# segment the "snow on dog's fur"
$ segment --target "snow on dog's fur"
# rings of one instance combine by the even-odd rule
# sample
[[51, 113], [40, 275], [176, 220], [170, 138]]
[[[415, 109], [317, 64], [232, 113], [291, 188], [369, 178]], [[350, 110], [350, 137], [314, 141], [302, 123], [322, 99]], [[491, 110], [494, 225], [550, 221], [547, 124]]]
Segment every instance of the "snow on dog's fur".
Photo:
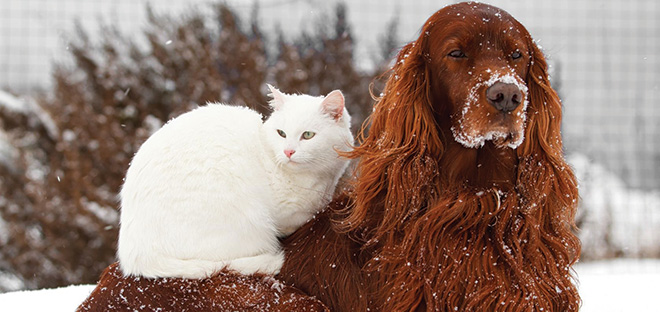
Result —
[[[325, 213], [301, 228], [285, 241], [286, 259], [279, 277], [320, 299], [334, 311], [528, 311], [577, 311], [581, 301], [570, 268], [578, 259], [580, 244], [573, 231], [578, 194], [575, 177], [564, 159], [560, 134], [561, 104], [555, 91], [551, 88], [543, 55], [523, 25], [501, 9], [474, 1], [447, 6], [434, 14], [424, 25], [419, 38], [403, 48], [371, 117], [368, 130], [353, 154], [358, 160], [354, 189], [336, 198]], [[510, 102], [497, 102], [501, 97]]]
[[303, 311], [312, 311], [325, 312], [330, 311], [321, 302], [304, 294], [298, 290], [281, 284], [269, 276], [258, 274], [247, 276], [225, 270], [218, 272], [210, 278], [200, 279], [162, 278], [156, 279], [141, 277], [126, 277], [120, 269], [117, 262], [106, 268], [97, 286], [84, 302], [78, 307], [77, 312], [147, 311], [194, 311], [215, 312], [238, 311], [270, 311], [274, 312]]

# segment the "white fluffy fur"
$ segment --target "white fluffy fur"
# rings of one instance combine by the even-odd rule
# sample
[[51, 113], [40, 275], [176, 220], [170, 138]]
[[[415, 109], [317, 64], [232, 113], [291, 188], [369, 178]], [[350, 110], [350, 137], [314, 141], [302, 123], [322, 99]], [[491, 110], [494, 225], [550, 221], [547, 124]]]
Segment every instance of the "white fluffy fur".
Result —
[[[338, 180], [348, 166], [348, 160], [339, 157], [336, 150], [348, 150], [354, 141], [349, 128], [350, 117], [344, 107], [344, 99], [339, 91], [334, 91], [324, 98], [305, 95], [286, 95], [269, 86], [273, 96], [271, 106], [276, 110], [264, 124], [259, 114], [249, 109], [218, 104], [210, 104], [182, 115], [166, 124], [142, 145], [129, 167], [121, 193], [121, 223], [118, 247], [119, 262], [124, 274], [152, 277], [204, 278], [225, 267], [245, 274], [260, 273], [277, 274], [284, 259], [276, 236], [288, 235], [325, 207], [331, 198]], [[301, 138], [304, 131], [316, 132], [312, 139]], [[283, 150], [296, 150], [290, 159]], [[277, 130], [285, 132], [286, 138], [281, 137]]]

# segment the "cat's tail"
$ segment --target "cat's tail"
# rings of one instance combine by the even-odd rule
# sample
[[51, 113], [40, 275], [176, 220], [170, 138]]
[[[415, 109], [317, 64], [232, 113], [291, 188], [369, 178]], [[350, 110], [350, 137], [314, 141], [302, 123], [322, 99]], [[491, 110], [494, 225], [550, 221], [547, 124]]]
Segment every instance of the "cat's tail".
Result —
[[280, 251], [276, 253], [266, 253], [254, 256], [238, 258], [230, 260], [213, 261], [198, 259], [183, 259], [163, 257], [149, 263], [126, 263], [126, 261], [119, 261], [122, 272], [127, 276], [141, 276], [151, 278], [162, 278], [169, 277], [199, 279], [210, 277], [215, 273], [224, 269], [235, 271], [241, 274], [248, 275], [259, 273], [269, 275], [275, 275], [279, 273], [284, 261], [284, 253]]

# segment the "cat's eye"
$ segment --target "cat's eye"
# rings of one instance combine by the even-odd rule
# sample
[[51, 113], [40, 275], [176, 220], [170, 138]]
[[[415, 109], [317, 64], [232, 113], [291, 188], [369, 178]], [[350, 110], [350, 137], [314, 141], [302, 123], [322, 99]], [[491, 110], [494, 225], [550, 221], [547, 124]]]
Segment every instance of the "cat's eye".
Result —
[[286, 133], [284, 131], [277, 129], [277, 132], [282, 138], [286, 138]]
[[303, 139], [308, 140], [314, 137], [315, 136], [315, 132], [310, 131], [307, 131], [303, 132], [303, 133], [301, 137]]

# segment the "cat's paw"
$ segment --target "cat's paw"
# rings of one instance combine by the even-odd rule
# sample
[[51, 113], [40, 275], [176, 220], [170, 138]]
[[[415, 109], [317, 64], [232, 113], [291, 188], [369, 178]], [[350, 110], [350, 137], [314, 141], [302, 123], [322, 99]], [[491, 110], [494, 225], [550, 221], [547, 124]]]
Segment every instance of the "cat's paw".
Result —
[[228, 268], [237, 271], [242, 274], [249, 275], [256, 273], [260, 273], [270, 275], [274, 275], [278, 274], [284, 262], [284, 255], [282, 251], [274, 254], [269, 253], [250, 257], [239, 258], [232, 260], [228, 263]]

